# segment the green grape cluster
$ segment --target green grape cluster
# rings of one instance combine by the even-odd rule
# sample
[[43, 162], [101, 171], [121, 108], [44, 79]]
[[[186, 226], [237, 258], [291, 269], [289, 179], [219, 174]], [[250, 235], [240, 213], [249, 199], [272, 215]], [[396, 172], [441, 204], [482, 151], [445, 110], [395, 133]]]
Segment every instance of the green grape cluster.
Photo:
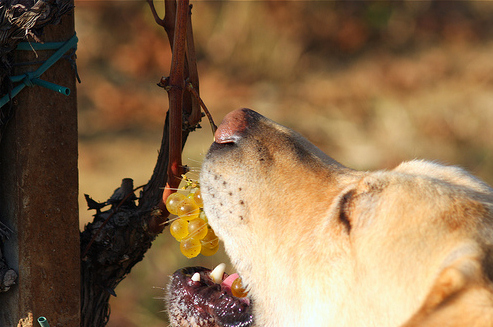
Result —
[[216, 253], [219, 247], [219, 241], [213, 230], [208, 224], [206, 215], [203, 210], [203, 203], [199, 184], [185, 177], [188, 194], [177, 192], [169, 195], [166, 201], [166, 207], [169, 212], [177, 216], [170, 225], [170, 233], [180, 244], [180, 252], [188, 258], [196, 257], [199, 253], [205, 256], [211, 256]]

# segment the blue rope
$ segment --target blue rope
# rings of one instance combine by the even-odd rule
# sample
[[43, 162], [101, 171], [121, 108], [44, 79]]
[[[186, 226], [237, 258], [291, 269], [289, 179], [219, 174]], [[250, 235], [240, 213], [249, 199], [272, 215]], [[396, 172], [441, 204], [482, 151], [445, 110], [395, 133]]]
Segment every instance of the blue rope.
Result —
[[35, 71], [26, 73], [22, 75], [11, 76], [10, 79], [13, 83], [20, 82], [22, 83], [17, 86], [7, 95], [3, 96], [0, 100], [0, 107], [2, 107], [6, 104], [22, 90], [26, 86], [31, 86], [38, 85], [60, 93], [67, 96], [70, 95], [70, 89], [50, 82], [45, 81], [39, 78], [42, 74], [60, 59], [69, 50], [77, 47], [78, 37], [75, 35], [66, 42], [48, 42], [43, 44], [37, 43], [22, 42], [17, 46], [16, 50], [40, 50], [59, 49], [49, 58]]

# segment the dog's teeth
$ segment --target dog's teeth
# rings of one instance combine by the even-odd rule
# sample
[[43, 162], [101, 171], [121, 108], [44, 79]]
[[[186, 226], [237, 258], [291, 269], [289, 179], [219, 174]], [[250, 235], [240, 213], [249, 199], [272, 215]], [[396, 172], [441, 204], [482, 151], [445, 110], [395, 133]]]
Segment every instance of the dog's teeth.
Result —
[[210, 274], [210, 276], [215, 283], [219, 284], [223, 281], [222, 280], [225, 270], [226, 266], [224, 263], [220, 263], [216, 268], [214, 268]]
[[199, 282], [200, 280], [200, 275], [197, 271], [191, 278], [191, 280], [195, 282]]

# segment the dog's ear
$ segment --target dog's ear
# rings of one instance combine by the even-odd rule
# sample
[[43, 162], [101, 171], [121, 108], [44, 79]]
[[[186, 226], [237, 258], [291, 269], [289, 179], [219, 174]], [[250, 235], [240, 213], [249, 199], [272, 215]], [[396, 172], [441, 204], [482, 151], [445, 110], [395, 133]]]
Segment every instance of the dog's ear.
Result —
[[489, 327], [493, 326], [493, 292], [491, 283], [484, 274], [483, 264], [483, 260], [476, 257], [466, 256], [455, 260], [440, 272], [435, 281], [421, 308], [401, 327], [429, 327], [433, 326], [450, 327], [463, 327], [468, 326], [485, 327]]

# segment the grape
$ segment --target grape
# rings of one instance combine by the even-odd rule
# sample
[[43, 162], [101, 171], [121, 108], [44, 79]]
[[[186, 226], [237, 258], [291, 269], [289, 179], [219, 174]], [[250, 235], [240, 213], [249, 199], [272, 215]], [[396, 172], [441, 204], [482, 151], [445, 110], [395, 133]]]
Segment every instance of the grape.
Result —
[[201, 251], [201, 245], [200, 240], [196, 239], [192, 237], [187, 237], [180, 242], [180, 247], [181, 253], [187, 257], [188, 258], [192, 258], [197, 256]]
[[179, 219], [177, 219], [170, 224], [170, 233], [176, 240], [180, 242], [180, 249], [183, 255], [189, 258], [195, 257], [200, 253], [205, 256], [211, 256], [217, 252], [219, 247], [219, 242], [217, 237], [212, 229], [208, 224], [208, 220], [203, 210], [203, 201], [200, 188], [199, 183], [183, 175], [183, 179], [186, 184], [183, 189], [188, 191], [187, 195], [177, 192], [169, 195], [166, 201], [166, 208], [172, 214], [179, 216]]
[[179, 204], [179, 206], [177, 210], [177, 214], [180, 218], [185, 219], [189, 221], [198, 218], [200, 213], [199, 207], [190, 199], [188, 198], [184, 198]]
[[195, 203], [199, 208], [203, 208], [203, 202], [201, 193], [200, 189], [196, 189], [198, 190], [194, 193], [193, 194], [193, 199]]
[[189, 224], [186, 220], [180, 219], [176, 219], [170, 226], [170, 232], [173, 237], [178, 241], [180, 241], [189, 235]]
[[207, 256], [211, 256], [215, 254], [218, 250], [219, 246], [219, 241], [213, 230], [209, 226], [207, 233], [203, 239], [201, 241], [202, 248], [201, 253], [202, 255]]
[[202, 210], [201, 209], [199, 216], [199, 218], [203, 220], [207, 223], [208, 223], [208, 219], [204, 211]]
[[203, 247], [210, 248], [214, 248], [218, 246], [219, 242], [218, 238], [214, 232], [212, 228], [208, 228], [207, 234], [205, 236], [201, 241]]
[[190, 234], [190, 236], [199, 240], [203, 239], [208, 233], [207, 223], [205, 223], [205, 221], [201, 219], [194, 219], [189, 222], [188, 226], [188, 230]]
[[176, 215], [178, 214], [178, 205], [186, 198], [184, 194], [178, 193], [173, 193], [168, 196], [168, 197], [166, 201], [166, 207], [169, 212]]
[[244, 297], [246, 297], [248, 293], [244, 287], [243, 287], [241, 278], [239, 276], [238, 278], [234, 280], [231, 286], [231, 291], [233, 296], [241, 298]]
[[200, 253], [205, 256], [211, 256], [215, 254], [218, 251], [219, 245], [218, 243], [215, 247], [206, 247], [203, 242], [201, 239], [201, 241], [202, 247]]

